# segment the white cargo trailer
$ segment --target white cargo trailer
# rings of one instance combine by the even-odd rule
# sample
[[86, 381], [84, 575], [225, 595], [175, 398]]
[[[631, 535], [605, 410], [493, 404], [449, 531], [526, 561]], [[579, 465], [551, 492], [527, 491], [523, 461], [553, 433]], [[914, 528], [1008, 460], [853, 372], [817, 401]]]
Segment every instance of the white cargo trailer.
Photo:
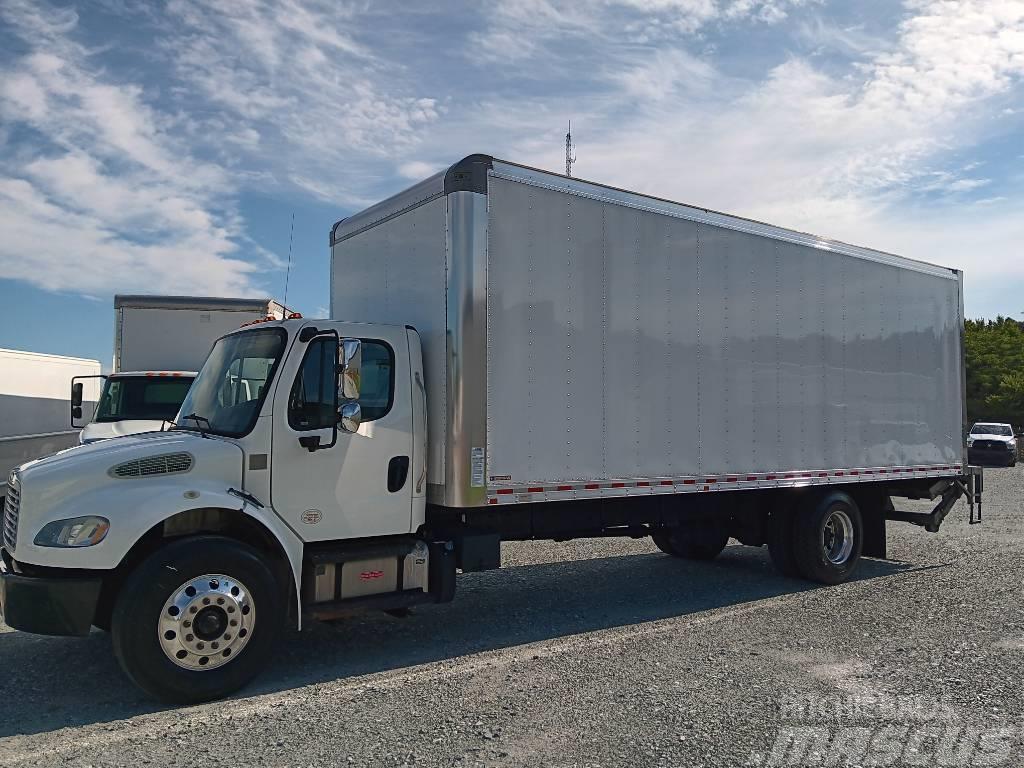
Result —
[[[192, 382], [216, 339], [248, 322], [269, 318], [284, 319], [284, 306], [269, 298], [252, 299], [215, 297], [137, 295], [116, 295], [114, 299], [115, 331], [113, 373], [105, 377], [98, 409], [81, 413], [72, 423], [78, 423], [83, 414], [92, 413], [80, 436], [83, 443], [159, 429], [166, 420], [173, 419]], [[73, 384], [72, 400], [76, 404], [79, 396]]]
[[[196, 701], [221, 696], [244, 684], [266, 662], [283, 623], [385, 609], [453, 599], [456, 573], [499, 567], [501, 540], [648, 535], [667, 555], [713, 559], [731, 538], [768, 549], [780, 571], [832, 585], [850, 577], [862, 554], [884, 557], [886, 521], [906, 521], [934, 532], [962, 494], [980, 519], [981, 475], [965, 465], [962, 274], [949, 269], [475, 155], [338, 225], [332, 231], [331, 320], [290, 319], [253, 324], [218, 339], [180, 409], [178, 428], [84, 448], [19, 468], [6, 510], [0, 604], [10, 627], [43, 633], [83, 634], [93, 625], [110, 628], [121, 667], [141, 688], [170, 701]], [[933, 499], [931, 513], [897, 511], [892, 498]]]
[[[100, 373], [100, 361], [79, 358], [6, 349], [0, 349], [0, 499], [6, 495], [8, 476], [13, 468], [27, 461], [51, 454], [77, 444], [79, 431], [69, 427], [67, 381], [71, 376], [94, 376]], [[82, 395], [91, 407], [97, 402], [99, 386], [94, 378]]]

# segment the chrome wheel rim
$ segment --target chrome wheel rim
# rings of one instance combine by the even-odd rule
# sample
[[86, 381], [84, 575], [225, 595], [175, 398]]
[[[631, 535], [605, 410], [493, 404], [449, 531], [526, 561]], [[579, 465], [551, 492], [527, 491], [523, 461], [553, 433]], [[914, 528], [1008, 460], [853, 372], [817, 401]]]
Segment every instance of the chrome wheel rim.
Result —
[[853, 525], [849, 515], [844, 510], [838, 509], [831, 512], [825, 522], [822, 532], [822, 550], [826, 559], [834, 565], [843, 565], [848, 561], [852, 552], [854, 540]]
[[239, 581], [223, 574], [207, 574], [190, 579], [179, 586], [166, 601], [161, 611], [157, 628], [158, 639], [165, 656], [178, 666], [192, 671], [207, 671], [228, 663], [240, 654], [251, 637], [256, 617], [255, 606], [248, 589]]

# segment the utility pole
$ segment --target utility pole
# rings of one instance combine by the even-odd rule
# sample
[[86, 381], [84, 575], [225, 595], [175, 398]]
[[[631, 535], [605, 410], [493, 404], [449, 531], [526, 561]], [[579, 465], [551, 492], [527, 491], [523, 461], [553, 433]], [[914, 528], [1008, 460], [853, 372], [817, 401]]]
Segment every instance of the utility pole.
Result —
[[566, 162], [566, 176], [570, 178], [572, 177], [572, 165], [576, 162], [576, 158], [573, 153], [573, 149], [571, 131], [571, 120], [568, 121], [568, 131], [565, 138]]

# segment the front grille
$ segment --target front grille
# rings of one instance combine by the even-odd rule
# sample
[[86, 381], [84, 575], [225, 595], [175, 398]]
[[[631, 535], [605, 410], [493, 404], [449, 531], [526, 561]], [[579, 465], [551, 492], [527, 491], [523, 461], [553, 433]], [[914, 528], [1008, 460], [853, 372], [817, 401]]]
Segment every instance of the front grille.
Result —
[[984, 450], [1009, 450], [1009, 446], [1008, 443], [1002, 441], [984, 440], [976, 440], [973, 444], [973, 448]]
[[123, 463], [112, 468], [111, 473], [116, 477], [123, 478], [142, 477], [165, 474], [182, 473], [189, 471], [192, 465], [192, 456], [187, 453], [175, 453], [140, 459]]
[[3, 545], [9, 552], [13, 553], [16, 545], [20, 504], [20, 485], [15, 473], [10, 476], [4, 509], [3, 522]]

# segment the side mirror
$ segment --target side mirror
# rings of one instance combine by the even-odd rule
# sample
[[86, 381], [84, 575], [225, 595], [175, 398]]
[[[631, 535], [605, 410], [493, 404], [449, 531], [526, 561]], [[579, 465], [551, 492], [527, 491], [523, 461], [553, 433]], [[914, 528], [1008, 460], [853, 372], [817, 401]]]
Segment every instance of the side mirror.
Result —
[[338, 400], [353, 400], [358, 399], [360, 391], [361, 365], [361, 340], [352, 338], [340, 339], [339, 346], [339, 354], [340, 360], [338, 374]]
[[71, 412], [72, 414], [72, 419], [76, 421], [82, 418], [83, 412], [81, 405], [74, 405]]
[[78, 409], [79, 413], [76, 418], [80, 417], [80, 412], [83, 401], [84, 386], [82, 382], [74, 382], [72, 387], [71, 402], [72, 407]]
[[349, 401], [342, 404], [338, 409], [339, 425], [342, 430], [349, 433], [357, 432], [361, 423], [361, 407], [359, 403], [354, 401]]

